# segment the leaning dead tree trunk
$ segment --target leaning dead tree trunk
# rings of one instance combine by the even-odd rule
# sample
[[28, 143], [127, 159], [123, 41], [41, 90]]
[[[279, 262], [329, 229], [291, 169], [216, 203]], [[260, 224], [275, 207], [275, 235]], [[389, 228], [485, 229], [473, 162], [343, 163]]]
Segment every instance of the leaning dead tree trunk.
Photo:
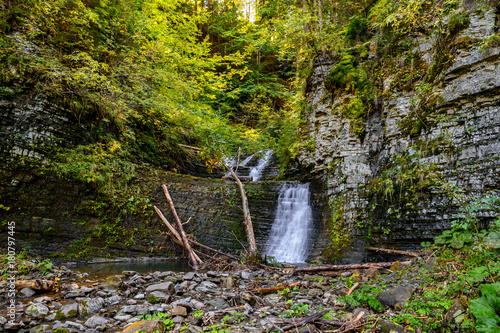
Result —
[[180, 236], [184, 247], [188, 253], [188, 255], [190, 259], [191, 264], [196, 271], [198, 268], [197, 261], [195, 255], [190, 246], [189, 242], [183, 229], [182, 224], [176, 212], [176, 210], [167, 188], [163, 183], [162, 187], [166, 197], [169, 204], [170, 209], [174, 218]]
[[226, 166], [229, 170], [232, 176], [236, 182], [238, 184], [242, 200], [242, 205], [244, 216], [244, 224], [246, 228], [247, 240], [248, 240], [249, 250], [251, 256], [257, 256], [257, 249], [254, 234], [252, 222], [246, 194], [242, 183], [236, 174], [231, 167]]

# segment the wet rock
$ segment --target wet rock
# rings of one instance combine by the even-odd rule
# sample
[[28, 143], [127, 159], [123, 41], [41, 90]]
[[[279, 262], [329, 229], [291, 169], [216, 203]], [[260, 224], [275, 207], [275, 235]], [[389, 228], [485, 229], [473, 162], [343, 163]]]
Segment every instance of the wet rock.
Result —
[[179, 316], [186, 317], [187, 315], [187, 309], [185, 307], [181, 306], [175, 306], [171, 311], [171, 315], [174, 316]]
[[77, 303], [73, 303], [71, 304], [67, 304], [62, 306], [56, 313], [55, 319], [58, 320], [62, 320], [76, 317], [78, 314], [78, 305]]
[[46, 306], [42, 304], [38, 303], [31, 305], [25, 310], [25, 315], [26, 315], [33, 318], [39, 319], [43, 318], [47, 316], [49, 312], [49, 308]]
[[104, 306], [105, 302], [102, 298], [98, 297], [98, 298], [86, 300], [82, 302], [79, 306], [79, 310], [78, 310], [81, 315], [85, 317], [91, 316], [98, 313]]
[[151, 285], [146, 288], [146, 293], [150, 293], [154, 291], [160, 291], [170, 295], [174, 293], [175, 289], [175, 287], [173, 283], [171, 282], [165, 282], [163, 283]]
[[28, 288], [24, 288], [19, 291], [18, 296], [20, 298], [29, 298], [36, 294], [36, 291], [32, 289]]
[[70, 298], [83, 297], [87, 294], [95, 290], [94, 288], [84, 287], [82, 287], [78, 289], [65, 294], [65, 298]]
[[404, 307], [406, 301], [410, 299], [412, 295], [414, 290], [412, 286], [408, 286], [398, 285], [396, 287], [383, 292], [378, 295], [377, 294], [377, 298], [382, 305], [391, 307], [396, 309], [400, 309]]
[[156, 330], [161, 331], [162, 331], [161, 321], [157, 320], [153, 320], [147, 321], [148, 320], [143, 320], [134, 323], [129, 326], [124, 330], [123, 329], [122, 333], [134, 333], [138, 332], [151, 333], [155, 332]]
[[94, 328], [105, 325], [110, 321], [105, 318], [100, 316], [93, 316], [86, 320], [84, 326], [91, 328]]
[[153, 304], [160, 303], [169, 303], [171, 298], [171, 296], [163, 292], [159, 291], [154, 291], [149, 294], [147, 299], [149, 303]]
[[216, 297], [218, 298], [215, 298], [206, 302], [205, 304], [209, 311], [220, 310], [225, 309], [229, 307], [229, 304], [222, 298]]

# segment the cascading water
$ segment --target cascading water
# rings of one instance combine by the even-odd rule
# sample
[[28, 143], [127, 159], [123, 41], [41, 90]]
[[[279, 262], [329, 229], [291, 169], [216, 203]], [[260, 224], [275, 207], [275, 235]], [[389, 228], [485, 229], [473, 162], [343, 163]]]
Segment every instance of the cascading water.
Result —
[[310, 198], [309, 183], [303, 184], [295, 182], [288, 182], [283, 185], [280, 191], [276, 216], [275, 220], [271, 229], [269, 238], [266, 244], [267, 256], [271, 256], [277, 261], [291, 263], [303, 263], [307, 257], [308, 253], [308, 243], [312, 235], [313, 227], [312, 209], [310, 205]]
[[263, 170], [264, 170], [267, 165], [268, 164], [273, 152], [272, 150], [269, 150], [265, 151], [263, 156], [259, 159], [257, 166], [253, 167], [250, 172], [249, 177], [253, 177], [253, 181], [257, 181], [261, 178]]

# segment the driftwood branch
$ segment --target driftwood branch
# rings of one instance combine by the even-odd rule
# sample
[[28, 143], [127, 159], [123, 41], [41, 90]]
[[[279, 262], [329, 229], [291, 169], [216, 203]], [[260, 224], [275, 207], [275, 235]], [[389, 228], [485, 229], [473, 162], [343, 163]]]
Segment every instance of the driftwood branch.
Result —
[[245, 224], [250, 255], [255, 256], [257, 255], [257, 249], [255, 239], [252, 222], [248, 204], [248, 201], [243, 185], [234, 171], [231, 167], [226, 166], [229, 170], [232, 176], [236, 182], [239, 188], [242, 200], [242, 205], [244, 216], [244, 224]]
[[190, 149], [197, 151], [203, 151], [203, 149], [196, 147], [186, 145], [182, 144], [178, 144], [179, 146]]
[[192, 264], [194, 269], [197, 270], [198, 268], [198, 263], [190, 246], [189, 242], [183, 229], [182, 224], [178, 216], [174, 205], [167, 188], [163, 183], [162, 187], [166, 197], [169, 204], [170, 209], [175, 221], [180, 236], [184, 247], [188, 253], [188, 255], [190, 259], [191, 264]]
[[34, 280], [28, 280], [16, 281], [15, 284], [15, 289], [20, 290], [20, 289], [29, 288], [37, 291], [44, 292], [52, 291], [55, 288], [56, 284], [54, 281], [48, 280], [43, 280], [38, 279]]
[[299, 326], [307, 323], [312, 322], [322, 317], [327, 311], [322, 311], [320, 312], [315, 314], [309, 317], [303, 318], [298, 320], [294, 320], [294, 322], [293, 323], [282, 328], [283, 331], [287, 331], [291, 329], [295, 328]]
[[[329, 271], [343, 270], [354, 269], [378, 268], [388, 268], [392, 266], [395, 262], [381, 262], [377, 263], [354, 264], [338, 265], [329, 265], [313, 267], [301, 268], [296, 268], [293, 272], [306, 272]], [[401, 265], [406, 266], [411, 264], [411, 261], [400, 262]]]
[[390, 249], [379, 248], [373, 247], [365, 247], [366, 250], [368, 250], [380, 252], [385, 252], [395, 254], [399, 254], [408, 256], [417, 257], [419, 256], [419, 254], [414, 252], [405, 251]]

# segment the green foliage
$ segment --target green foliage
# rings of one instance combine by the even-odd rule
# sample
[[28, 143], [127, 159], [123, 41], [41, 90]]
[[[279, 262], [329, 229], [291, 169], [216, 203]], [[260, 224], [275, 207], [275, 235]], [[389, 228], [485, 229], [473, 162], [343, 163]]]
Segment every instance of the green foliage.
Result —
[[351, 306], [356, 307], [367, 305], [373, 309], [378, 312], [382, 312], [384, 309], [383, 305], [379, 302], [376, 296], [383, 291], [377, 287], [366, 286], [361, 289], [357, 289], [350, 295], [340, 296], [339, 299], [346, 304]]
[[42, 275], [46, 275], [51, 272], [53, 267], [53, 263], [48, 259], [46, 259], [41, 262], [37, 264], [37, 269], [38, 267], [41, 271]]
[[288, 300], [286, 303], [287, 307], [281, 312], [281, 315], [286, 318], [292, 318], [299, 317], [307, 315], [309, 308], [309, 304], [297, 303], [294, 304], [292, 300]]
[[480, 285], [479, 287], [482, 296], [479, 298], [471, 301], [470, 306], [471, 312], [476, 319], [476, 328], [477, 332], [500, 332], [500, 282], [495, 282], [497, 283]]

